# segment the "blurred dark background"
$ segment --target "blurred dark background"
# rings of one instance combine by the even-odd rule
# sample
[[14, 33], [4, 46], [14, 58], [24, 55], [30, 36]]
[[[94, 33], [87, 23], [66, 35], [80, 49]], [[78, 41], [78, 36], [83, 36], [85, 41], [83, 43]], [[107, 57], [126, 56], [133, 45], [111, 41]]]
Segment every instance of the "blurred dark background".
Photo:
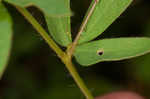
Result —
[[[55, 53], [51, 50], [45, 42], [40, 36], [26, 20], [10, 5], [6, 4], [13, 18], [14, 24], [13, 29], [14, 27], [13, 39], [12, 46], [11, 55], [8, 66], [0, 83], [0, 99], [84, 99], [84, 97], [81, 93], [79, 89], [76, 85], [71, 76], [65, 67], [57, 57]], [[112, 62], [104, 62], [96, 64], [90, 67], [82, 67], [74, 61], [81, 76], [94, 96], [102, 95], [106, 93], [115, 91], [124, 90], [133, 91], [143, 96], [147, 99], [150, 99], [150, 93], [149, 95], [150, 85], [150, 54], [148, 54], [143, 56], [132, 59], [122, 61]], [[150, 0], [134, 0], [130, 7], [100, 36], [96, 39], [106, 38], [125, 37], [150, 37]], [[72, 18], [72, 31], [73, 35], [75, 35], [81, 23], [85, 13], [89, 5], [91, 0], [71, 0], [71, 8], [74, 14]], [[33, 7], [30, 7], [29, 10], [32, 14], [39, 22], [46, 30], [47, 28], [42, 13], [37, 9]]]

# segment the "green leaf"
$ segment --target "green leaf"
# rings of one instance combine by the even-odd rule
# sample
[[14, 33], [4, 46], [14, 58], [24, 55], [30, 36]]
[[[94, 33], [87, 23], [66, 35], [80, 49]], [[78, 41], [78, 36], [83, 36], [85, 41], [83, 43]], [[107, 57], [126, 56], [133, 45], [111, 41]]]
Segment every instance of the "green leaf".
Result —
[[[88, 21], [88, 22], [85, 29], [84, 30], [80, 38], [79, 43], [83, 43], [91, 40], [95, 38], [103, 32], [112, 24], [115, 19], [117, 19], [120, 15], [129, 5], [132, 1], [133, 0], [99, 0], [98, 4], [96, 6], [94, 11], [92, 15]], [[88, 13], [92, 6], [95, 1], [96, 0], [93, 0], [93, 2], [91, 4], [87, 13]]]
[[[68, 45], [72, 42], [71, 35], [71, 29], [70, 20], [70, 16], [55, 17], [45, 16], [48, 27], [49, 30], [51, 35], [55, 41], [59, 44], [63, 46], [67, 46]], [[69, 2], [67, 3], [66, 3], [68, 8], [70, 8], [70, 0], [65, 0]]]
[[43, 11], [43, 12], [49, 16], [70, 16], [70, 9], [68, 9], [67, 4], [66, 6], [67, 0], [4, 0], [7, 1], [9, 3], [14, 4], [12, 5], [17, 5], [21, 7], [23, 7], [32, 6], [32, 5], [37, 7]]
[[12, 22], [9, 14], [7, 10], [1, 2], [0, 5], [0, 79], [2, 75], [6, 66], [6, 65], [8, 58], [10, 49], [11, 41], [12, 33], [11, 35], [12, 31]]
[[47, 17], [46, 15], [46, 20], [48, 27], [50, 33], [54, 40], [58, 43], [63, 46], [66, 46], [72, 42], [71, 38], [71, 34], [70, 29], [71, 29], [70, 24], [70, 19], [69, 15], [68, 17]]
[[116, 38], [114, 39], [108, 39], [100, 40], [92, 42], [86, 44], [82, 44], [78, 46], [77, 47], [74, 54], [77, 61], [79, 63], [82, 65], [91, 65], [99, 62], [106, 61], [115, 61], [120, 60], [127, 59], [138, 56], [145, 54], [149, 52], [150, 52], [150, 38]]
[[63, 46], [66, 46], [72, 42], [71, 37], [70, 28], [71, 30], [70, 21], [70, 0], [47, 0], [43, 2], [43, 0], [4, 0], [12, 4], [17, 5], [23, 7], [24, 7], [28, 6], [33, 5], [41, 9], [44, 13], [48, 27], [49, 30], [51, 35], [56, 42]]

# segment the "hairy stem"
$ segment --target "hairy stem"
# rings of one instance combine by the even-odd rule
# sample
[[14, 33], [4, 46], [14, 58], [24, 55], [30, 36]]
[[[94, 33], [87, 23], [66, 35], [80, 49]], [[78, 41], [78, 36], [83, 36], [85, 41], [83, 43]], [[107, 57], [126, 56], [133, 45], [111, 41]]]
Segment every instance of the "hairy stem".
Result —
[[71, 58], [77, 45], [80, 38], [81, 34], [84, 30], [86, 26], [86, 24], [87, 24], [89, 19], [93, 12], [96, 6], [99, 1], [100, 0], [95, 0], [94, 4], [93, 5], [87, 15], [87, 16], [83, 22], [79, 30], [79, 32], [78, 32], [76, 37], [73, 43], [72, 44], [71, 48], [68, 50], [68, 54], [69, 54]]
[[27, 19], [40, 34], [43, 38], [48, 44], [56, 53], [58, 56], [62, 61], [63, 62], [70, 73], [78, 86], [87, 99], [94, 99], [94, 97], [93, 97], [88, 89], [79, 75], [77, 71], [72, 63], [71, 58], [57, 46], [57, 44], [52, 40], [48, 34], [36, 20], [25, 8], [20, 8], [22, 7], [15, 6], [20, 13]]

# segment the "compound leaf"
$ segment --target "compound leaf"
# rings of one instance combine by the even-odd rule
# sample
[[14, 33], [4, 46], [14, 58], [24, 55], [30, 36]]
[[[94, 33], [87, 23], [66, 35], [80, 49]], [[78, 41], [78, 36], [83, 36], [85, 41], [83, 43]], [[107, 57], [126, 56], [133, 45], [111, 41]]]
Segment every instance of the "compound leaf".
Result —
[[[92, 15], [88, 21], [88, 22], [85, 29], [84, 30], [80, 38], [79, 43], [83, 43], [91, 40], [95, 38], [103, 32], [112, 24], [115, 19], [117, 19], [120, 15], [129, 5], [132, 1], [133, 0], [99, 0], [98, 4], [96, 6], [94, 11]], [[89, 8], [88, 12], [86, 13], [88, 13], [92, 6], [95, 1], [96, 0], [93, 0], [90, 7]]]
[[120, 60], [127, 59], [138, 56], [145, 54], [149, 52], [150, 52], [150, 38], [115, 38], [113, 39], [107, 39], [95, 41], [88, 43], [79, 45], [76, 49], [74, 55], [78, 63], [79, 63], [86, 66], [94, 64], [99, 62], [106, 61], [115, 61]]
[[12, 22], [9, 14], [7, 10], [1, 2], [0, 5], [0, 79], [2, 75], [6, 66], [6, 65], [8, 58], [10, 49], [11, 41], [12, 33], [11, 35], [12, 31]]

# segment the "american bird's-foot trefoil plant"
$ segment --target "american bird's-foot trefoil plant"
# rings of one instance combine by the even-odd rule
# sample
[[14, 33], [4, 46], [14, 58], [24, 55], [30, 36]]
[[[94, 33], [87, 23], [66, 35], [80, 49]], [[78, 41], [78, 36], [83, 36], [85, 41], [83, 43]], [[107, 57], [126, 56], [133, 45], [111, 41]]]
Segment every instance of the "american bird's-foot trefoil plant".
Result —
[[[5, 69], [9, 54], [10, 50], [12, 33], [12, 25], [16, 23], [11, 21], [11, 17], [4, 4], [7, 3], [14, 6], [26, 19], [37, 31], [46, 42], [49, 46], [57, 55], [64, 64], [72, 76], [78, 86], [87, 99], [94, 99], [94, 98], [80, 77], [72, 62], [72, 58], [74, 57], [80, 65], [85, 66], [89, 66], [96, 63], [104, 61], [114, 61], [126, 59], [146, 54], [146, 53], [150, 52], [150, 38], [144, 37], [130, 37], [106, 39], [91, 41], [103, 33], [121, 14], [132, 2], [132, 0], [92, 0], [91, 4], [87, 12], [79, 30], [74, 40], [72, 40], [71, 31], [71, 16], [73, 15], [70, 9], [70, 0], [0, 0], [0, 75], [1, 77]], [[48, 28], [50, 35], [45, 30], [37, 21], [26, 8], [31, 6], [37, 7], [43, 14], [45, 18]], [[64, 52], [59, 46], [67, 47]]]

